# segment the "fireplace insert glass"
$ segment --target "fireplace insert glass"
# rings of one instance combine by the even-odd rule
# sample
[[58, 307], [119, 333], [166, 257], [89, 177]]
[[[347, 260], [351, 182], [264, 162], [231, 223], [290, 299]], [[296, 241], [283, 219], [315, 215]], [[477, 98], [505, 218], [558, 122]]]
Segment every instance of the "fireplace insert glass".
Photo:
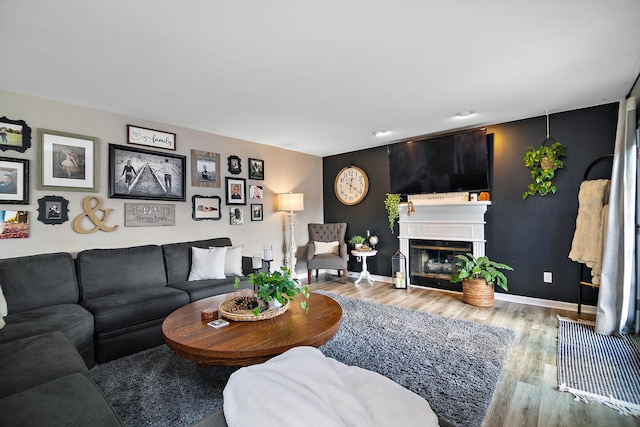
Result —
[[459, 283], [451, 283], [450, 280], [456, 260], [455, 256], [460, 254], [473, 253], [471, 242], [448, 241], [432, 240], [409, 240], [410, 251], [409, 264], [411, 284], [450, 290], [462, 291], [462, 285]]

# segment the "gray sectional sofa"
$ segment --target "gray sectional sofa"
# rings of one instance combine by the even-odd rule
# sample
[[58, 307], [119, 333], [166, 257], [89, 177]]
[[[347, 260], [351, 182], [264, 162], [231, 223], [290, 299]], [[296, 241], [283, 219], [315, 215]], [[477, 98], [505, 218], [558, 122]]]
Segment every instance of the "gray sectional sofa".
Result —
[[[0, 425], [120, 425], [120, 421], [86, 374], [88, 367], [162, 344], [161, 324], [166, 316], [178, 308], [195, 300], [234, 291], [235, 274], [222, 279], [188, 281], [191, 264], [191, 248], [233, 246], [227, 237], [195, 241], [112, 249], [92, 249], [79, 252], [75, 258], [70, 253], [53, 253], [14, 258], [0, 259], [0, 285], [7, 303], [8, 315], [4, 318], [6, 325], [0, 331], [0, 415]], [[251, 271], [251, 258], [242, 256], [242, 269], [245, 276]], [[250, 287], [246, 277], [242, 277], [240, 287]]]

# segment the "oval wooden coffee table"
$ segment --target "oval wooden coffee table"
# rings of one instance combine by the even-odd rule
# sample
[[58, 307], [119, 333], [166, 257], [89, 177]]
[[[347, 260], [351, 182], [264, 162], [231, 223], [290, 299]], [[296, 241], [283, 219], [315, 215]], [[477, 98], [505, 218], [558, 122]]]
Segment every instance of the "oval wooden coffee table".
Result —
[[300, 306], [303, 296], [298, 294], [285, 313], [271, 319], [245, 322], [230, 321], [228, 326], [217, 329], [207, 325], [207, 321], [201, 320], [201, 311], [208, 308], [217, 308], [220, 303], [232, 298], [234, 294], [227, 294], [208, 298], [191, 303], [171, 313], [162, 323], [162, 330], [166, 343], [177, 355], [203, 364], [218, 365], [246, 366], [263, 362], [296, 346], [311, 346], [318, 347], [331, 339], [338, 331], [342, 315], [342, 309], [336, 301], [324, 295], [311, 293], [308, 302], [310, 309], [307, 315]]

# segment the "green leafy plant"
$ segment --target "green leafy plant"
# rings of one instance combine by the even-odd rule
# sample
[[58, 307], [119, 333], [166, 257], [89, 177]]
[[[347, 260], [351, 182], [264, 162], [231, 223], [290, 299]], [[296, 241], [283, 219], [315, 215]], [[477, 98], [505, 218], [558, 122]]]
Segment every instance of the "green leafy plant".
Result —
[[384, 203], [386, 209], [388, 213], [389, 224], [392, 235], [394, 232], [394, 228], [395, 222], [399, 217], [399, 207], [401, 195], [392, 193], [387, 193]]
[[[301, 294], [305, 295], [305, 300], [301, 301], [301, 306], [308, 314], [309, 308], [306, 301], [309, 297], [309, 290], [308, 286], [300, 287], [300, 283], [298, 279], [291, 276], [291, 272], [286, 266], [281, 266], [280, 271], [270, 272], [264, 272], [252, 273], [247, 276], [249, 283], [253, 284], [257, 289], [256, 294], [257, 297], [264, 300], [268, 303], [275, 299], [282, 304], [286, 304], [286, 300], [293, 301], [296, 295]], [[260, 307], [253, 308], [253, 314], [258, 316], [260, 312]], [[234, 286], [238, 289], [240, 278], [236, 277]]]
[[356, 245], [360, 245], [365, 243], [366, 239], [362, 236], [358, 235], [355, 235], [350, 238], [349, 243], [355, 246]]
[[555, 142], [549, 146], [543, 145], [537, 148], [529, 147], [523, 158], [525, 166], [531, 170], [531, 177], [533, 181], [522, 195], [523, 200], [531, 195], [540, 194], [542, 197], [550, 192], [555, 194], [557, 187], [551, 183], [556, 170], [563, 168], [564, 164], [559, 158], [566, 156], [566, 147], [559, 142]]
[[505, 264], [492, 261], [487, 257], [483, 256], [476, 258], [471, 254], [455, 255], [459, 260], [454, 265], [454, 273], [451, 278], [451, 282], [456, 283], [465, 280], [484, 279], [489, 287], [496, 284], [508, 292], [506, 276], [498, 269], [508, 270], [513, 271], [513, 268]]

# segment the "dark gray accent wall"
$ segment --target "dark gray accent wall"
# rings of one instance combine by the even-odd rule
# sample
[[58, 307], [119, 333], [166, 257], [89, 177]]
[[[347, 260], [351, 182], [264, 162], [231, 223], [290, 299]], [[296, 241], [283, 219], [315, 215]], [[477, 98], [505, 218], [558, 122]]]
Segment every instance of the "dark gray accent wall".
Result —
[[[614, 151], [618, 103], [550, 115], [550, 135], [567, 146], [567, 155], [564, 169], [557, 172], [555, 182], [559, 192], [542, 197], [536, 195], [522, 201], [521, 195], [531, 178], [521, 159], [529, 146], [538, 146], [545, 140], [547, 119], [543, 116], [487, 127], [488, 134], [493, 134], [492, 151], [492, 177], [491, 204], [486, 215], [486, 253], [491, 259], [507, 263], [516, 269], [509, 273], [509, 294], [576, 303], [579, 265], [568, 258], [574, 231], [578, 206], [577, 195], [586, 168], [596, 158]], [[383, 200], [390, 187], [386, 146], [327, 157], [323, 159], [324, 222], [348, 222], [347, 235], [363, 234], [367, 228], [380, 239], [377, 256], [368, 259], [369, 270], [374, 274], [391, 277], [391, 258], [398, 248], [397, 224], [393, 235], [390, 231]], [[333, 186], [335, 175], [348, 164], [359, 166], [367, 172], [370, 182], [369, 193], [362, 203], [354, 206], [343, 206], [335, 197]], [[609, 177], [610, 163], [595, 168], [589, 178]], [[583, 303], [595, 304], [596, 294], [590, 287], [583, 287]], [[543, 283], [543, 271], [553, 272], [553, 284]], [[351, 259], [349, 269], [358, 272], [360, 266]]]

